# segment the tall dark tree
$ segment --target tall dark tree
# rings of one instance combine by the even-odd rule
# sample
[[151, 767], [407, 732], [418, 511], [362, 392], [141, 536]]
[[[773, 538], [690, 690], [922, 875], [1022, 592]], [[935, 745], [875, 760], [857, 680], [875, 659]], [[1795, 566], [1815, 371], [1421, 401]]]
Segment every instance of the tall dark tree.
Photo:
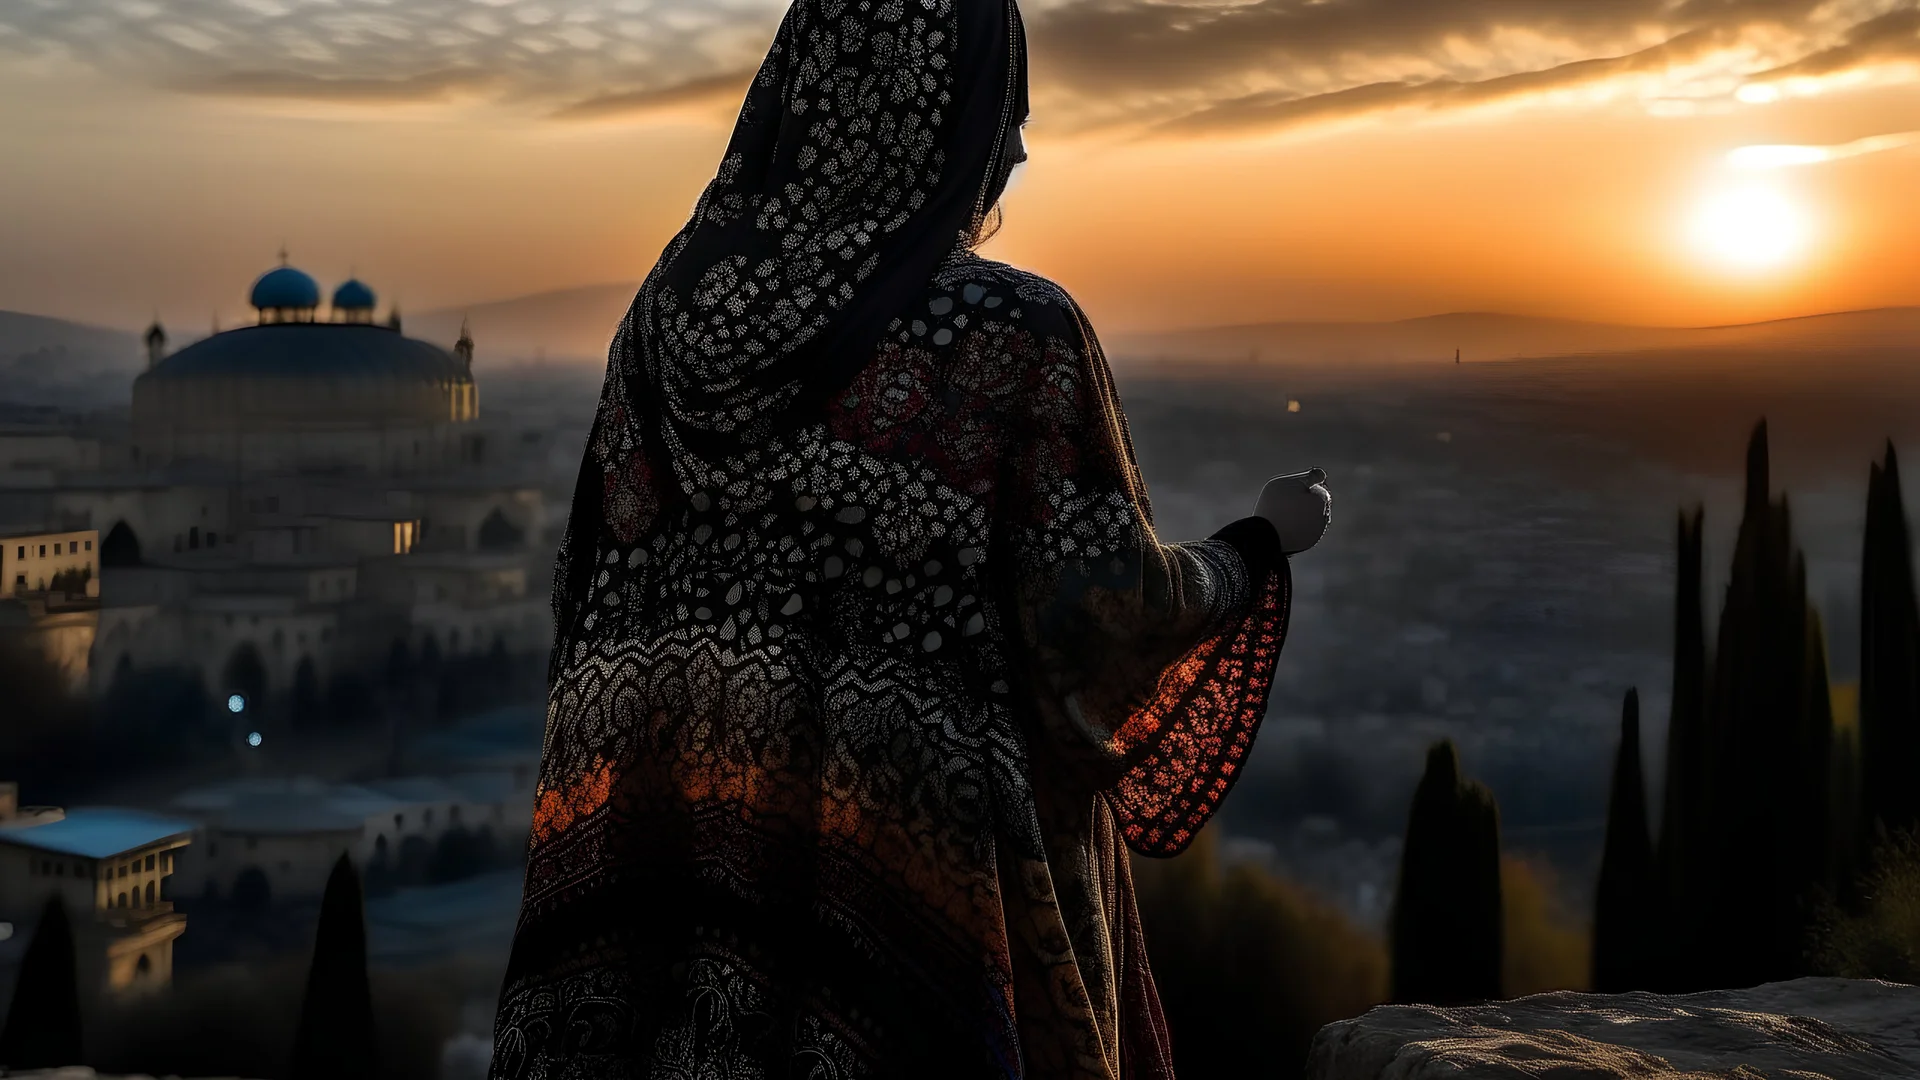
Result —
[[74, 1066], [81, 1064], [81, 1023], [74, 939], [64, 903], [56, 896], [46, 902], [37, 928], [20, 965], [13, 997], [0, 1037], [0, 1066], [13, 1070]]
[[1392, 1000], [1403, 1003], [1454, 1004], [1500, 998], [1503, 936], [1498, 809], [1489, 789], [1462, 776], [1456, 748], [1446, 740], [1429, 749], [1425, 770], [1410, 811], [1392, 917], [1391, 968]]
[[1699, 980], [1693, 968], [1700, 926], [1711, 892], [1709, 763], [1706, 724], [1707, 656], [1703, 591], [1703, 548], [1704, 508], [1697, 507], [1690, 513], [1682, 510], [1678, 523], [1678, 568], [1675, 606], [1672, 690], [1658, 856], [1663, 892], [1663, 922], [1668, 938], [1656, 984], [1663, 990], [1691, 989]]
[[1832, 725], [1823, 633], [1806, 597], [1806, 562], [1794, 546], [1788, 500], [1772, 498], [1765, 421], [1757, 426], [1749, 445], [1746, 500], [1720, 624], [1708, 704], [1709, 802], [1714, 842], [1710, 851], [1687, 856], [1711, 860], [1712, 897], [1700, 927], [1703, 969], [1695, 974], [1715, 986], [1744, 986], [1804, 975], [1811, 903], [1831, 885], [1833, 823], [1829, 820]]
[[1655, 968], [1663, 952], [1659, 934], [1659, 882], [1648, 821], [1639, 732], [1639, 701], [1637, 689], [1628, 691], [1623, 708], [1622, 733], [1612, 778], [1608, 823], [1597, 891], [1593, 938], [1592, 977], [1594, 990], [1609, 993], [1653, 989], [1661, 975]]
[[333, 1080], [340, 1077], [359, 1077], [375, 1075], [376, 1039], [367, 962], [367, 942], [360, 879], [349, 858], [343, 854], [332, 870], [324, 893], [304, 1001], [294, 1040], [293, 1060], [288, 1075], [294, 1080]]
[[1909, 526], [1905, 512], [1896, 452], [1889, 441], [1883, 463], [1870, 467], [1861, 582], [1861, 673], [1859, 707], [1862, 816], [1869, 841], [1875, 833], [1911, 829], [1920, 824], [1920, 716], [1920, 609], [1917, 605]]

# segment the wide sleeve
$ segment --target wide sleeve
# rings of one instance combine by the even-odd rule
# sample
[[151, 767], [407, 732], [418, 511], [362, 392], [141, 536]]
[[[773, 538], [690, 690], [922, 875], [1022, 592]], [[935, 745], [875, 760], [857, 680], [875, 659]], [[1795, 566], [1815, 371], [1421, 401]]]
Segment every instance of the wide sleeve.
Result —
[[1172, 545], [1159, 542], [1110, 370], [1083, 316], [1069, 303], [1062, 332], [1037, 335], [1038, 362], [1027, 391], [1002, 503], [1016, 583], [1012, 599], [1020, 657], [1030, 681], [1043, 735], [1070, 770], [1108, 798], [1129, 847], [1143, 854], [1166, 857], [1184, 850], [1236, 781], [1261, 721], [1286, 628], [1290, 579], [1275, 530], [1262, 518], [1237, 520], [1206, 540]]

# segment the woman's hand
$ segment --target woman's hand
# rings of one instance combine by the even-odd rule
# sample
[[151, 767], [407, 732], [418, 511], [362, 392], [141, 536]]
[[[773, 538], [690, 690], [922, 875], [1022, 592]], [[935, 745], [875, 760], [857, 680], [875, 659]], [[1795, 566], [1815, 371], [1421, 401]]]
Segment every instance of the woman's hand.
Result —
[[1331, 515], [1331, 495], [1325, 484], [1326, 474], [1318, 468], [1306, 472], [1273, 478], [1265, 485], [1254, 514], [1268, 520], [1278, 533], [1284, 554], [1290, 556], [1311, 549], [1324, 537]]

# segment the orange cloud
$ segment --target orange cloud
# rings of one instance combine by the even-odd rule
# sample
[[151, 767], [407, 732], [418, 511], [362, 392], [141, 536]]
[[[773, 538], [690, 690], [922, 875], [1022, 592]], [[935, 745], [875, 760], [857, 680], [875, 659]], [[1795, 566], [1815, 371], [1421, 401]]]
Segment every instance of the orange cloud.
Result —
[[678, 109], [717, 110], [724, 107], [738, 107], [754, 74], [752, 70], [730, 72], [688, 80], [658, 88], [598, 95], [561, 108], [552, 114], [555, 119], [574, 120], [639, 117]]

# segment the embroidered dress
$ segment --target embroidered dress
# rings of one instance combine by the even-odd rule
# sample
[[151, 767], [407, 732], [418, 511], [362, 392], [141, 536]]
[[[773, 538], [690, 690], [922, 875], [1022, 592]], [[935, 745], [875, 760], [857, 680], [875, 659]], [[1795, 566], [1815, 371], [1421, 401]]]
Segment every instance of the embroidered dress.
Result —
[[1169, 856], [1187, 845], [1231, 787], [1259, 726], [1284, 633], [1290, 579], [1271, 525], [1246, 518], [1195, 544], [1159, 543], [1108, 366], [1078, 306], [1046, 280], [968, 254], [966, 242], [1005, 184], [1010, 136], [1024, 116], [1024, 45], [1015, 8], [1004, 0], [798, 0], [755, 84], [719, 177], [653, 272], [616, 337], [556, 575], [551, 695], [524, 900], [498, 1012], [492, 1075], [501, 1078], [1171, 1077], [1171, 1055], [1133, 900], [1126, 852]]

